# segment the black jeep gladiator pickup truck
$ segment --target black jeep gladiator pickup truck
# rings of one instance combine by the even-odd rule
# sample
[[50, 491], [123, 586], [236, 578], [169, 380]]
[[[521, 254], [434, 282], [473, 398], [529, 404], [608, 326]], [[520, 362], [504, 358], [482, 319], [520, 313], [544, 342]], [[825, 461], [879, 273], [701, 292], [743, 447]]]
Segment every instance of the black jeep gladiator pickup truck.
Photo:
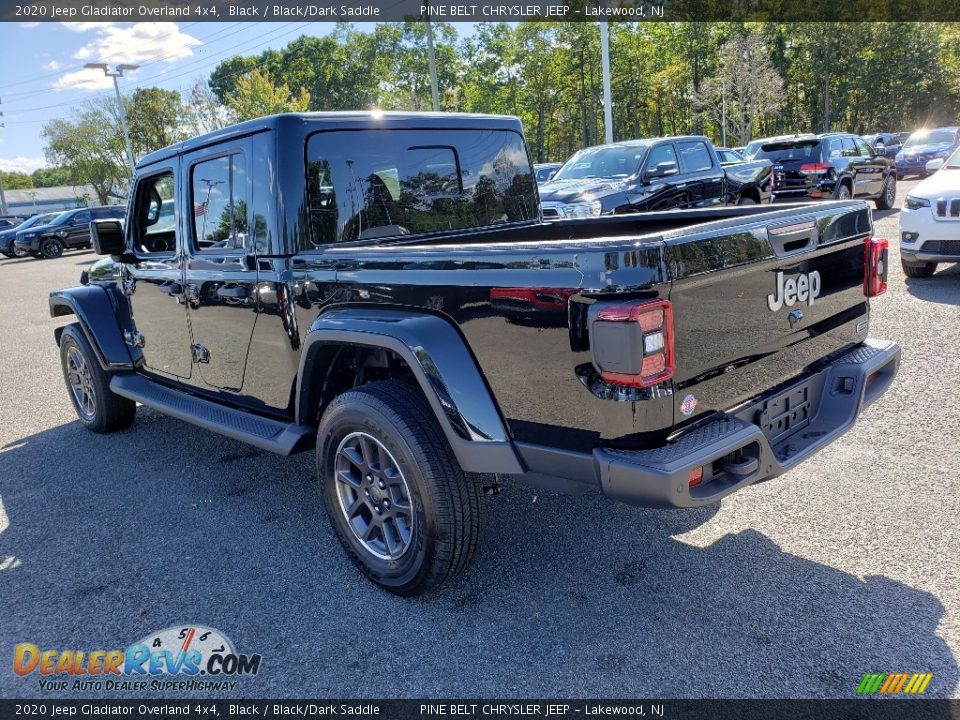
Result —
[[871, 212], [861, 200], [790, 208], [755, 207], [684, 210], [549, 223], [542, 221], [529, 157], [518, 119], [492, 116], [358, 113], [287, 114], [244, 123], [149, 154], [137, 166], [126, 224], [99, 220], [91, 226], [96, 249], [117, 263], [115, 279], [51, 293], [52, 316], [75, 315], [75, 322], [55, 329], [67, 388], [82, 423], [95, 432], [113, 432], [133, 423], [137, 403], [282, 455], [313, 449], [326, 509], [344, 549], [368, 577], [391, 592], [410, 595], [431, 589], [464, 568], [477, 546], [484, 489], [510, 477], [568, 492], [598, 490], [617, 500], [645, 506], [696, 508], [790, 469], [851, 427], [860, 411], [885, 392], [896, 374], [900, 352], [895, 343], [868, 339], [869, 298], [886, 290], [887, 241], [871, 238]]

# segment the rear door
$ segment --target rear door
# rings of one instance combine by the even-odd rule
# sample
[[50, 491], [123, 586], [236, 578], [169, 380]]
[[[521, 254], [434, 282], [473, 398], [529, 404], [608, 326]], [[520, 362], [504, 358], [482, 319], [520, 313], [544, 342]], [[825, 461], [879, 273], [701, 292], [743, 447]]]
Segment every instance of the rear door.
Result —
[[870, 232], [869, 210], [859, 202], [831, 208], [783, 211], [764, 215], [758, 222], [724, 221], [665, 235], [667, 265], [675, 280], [671, 292], [674, 313], [676, 358], [675, 391], [675, 421], [692, 420], [706, 412], [730, 408], [801, 373], [806, 367], [839, 349], [865, 339], [868, 306], [863, 293], [864, 239]]
[[856, 181], [859, 191], [854, 193], [863, 197], [876, 197], [881, 193], [884, 179], [883, 173], [886, 166], [881, 155], [876, 155], [867, 143], [858, 137], [844, 138], [853, 142], [856, 154], [851, 160], [851, 166], [856, 168]]
[[243, 385], [248, 350], [257, 316], [257, 268], [251, 229], [251, 185], [249, 171], [251, 156], [249, 139], [240, 139], [193, 153], [184, 159], [183, 171], [185, 192], [184, 207], [188, 209], [186, 248], [188, 258], [185, 272], [187, 304], [191, 337], [190, 352], [199, 371], [192, 379], [196, 384], [214, 389], [239, 392]]
[[696, 207], [704, 207], [721, 204], [724, 200], [724, 192], [723, 173], [706, 144], [699, 140], [676, 142], [680, 163], [681, 171], [685, 177], [690, 199], [689, 206]]

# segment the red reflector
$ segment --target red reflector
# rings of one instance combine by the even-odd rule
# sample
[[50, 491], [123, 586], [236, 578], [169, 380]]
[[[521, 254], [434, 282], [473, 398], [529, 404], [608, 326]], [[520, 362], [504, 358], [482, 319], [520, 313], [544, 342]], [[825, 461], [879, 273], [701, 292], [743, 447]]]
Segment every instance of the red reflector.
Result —
[[597, 320], [609, 322], [637, 322], [644, 337], [642, 362], [639, 374], [633, 374], [605, 371], [601, 369], [601, 378], [608, 384], [631, 387], [650, 387], [670, 379], [675, 372], [672, 305], [669, 301], [660, 299], [605, 307], [598, 312]]
[[876, 297], [886, 292], [887, 288], [889, 241], [885, 239], [866, 237], [865, 244], [864, 263], [865, 261], [863, 293], [867, 297]]
[[698, 485], [702, 482], [703, 472], [702, 466], [690, 471], [689, 484], [690, 487], [694, 487]]
[[830, 169], [830, 165], [822, 163], [810, 163], [801, 165], [800, 172], [807, 173], [826, 173]]

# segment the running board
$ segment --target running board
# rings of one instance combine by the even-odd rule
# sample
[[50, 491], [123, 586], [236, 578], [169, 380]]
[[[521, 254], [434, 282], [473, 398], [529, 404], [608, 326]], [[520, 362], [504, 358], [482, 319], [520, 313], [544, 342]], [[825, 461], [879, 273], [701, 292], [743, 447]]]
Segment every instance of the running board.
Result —
[[137, 374], [115, 374], [110, 382], [110, 389], [115, 393], [166, 414], [220, 434], [281, 455], [287, 455], [307, 449], [315, 433], [313, 428], [292, 423], [285, 423], [258, 416], [228, 407], [170, 388]]

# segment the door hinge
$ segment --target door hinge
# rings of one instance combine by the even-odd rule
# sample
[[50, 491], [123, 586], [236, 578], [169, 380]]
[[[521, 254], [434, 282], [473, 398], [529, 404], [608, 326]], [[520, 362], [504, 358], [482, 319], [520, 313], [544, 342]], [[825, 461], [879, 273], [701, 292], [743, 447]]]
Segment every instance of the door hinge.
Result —
[[136, 348], [143, 348], [145, 344], [145, 339], [142, 333], [138, 331], [124, 331], [124, 339], [126, 344]]
[[122, 284], [123, 293], [127, 296], [131, 296], [135, 293], [136, 285], [136, 279], [125, 279]]
[[192, 344], [191, 349], [194, 363], [209, 363], [210, 357], [210, 352], [206, 347], [198, 344]]

